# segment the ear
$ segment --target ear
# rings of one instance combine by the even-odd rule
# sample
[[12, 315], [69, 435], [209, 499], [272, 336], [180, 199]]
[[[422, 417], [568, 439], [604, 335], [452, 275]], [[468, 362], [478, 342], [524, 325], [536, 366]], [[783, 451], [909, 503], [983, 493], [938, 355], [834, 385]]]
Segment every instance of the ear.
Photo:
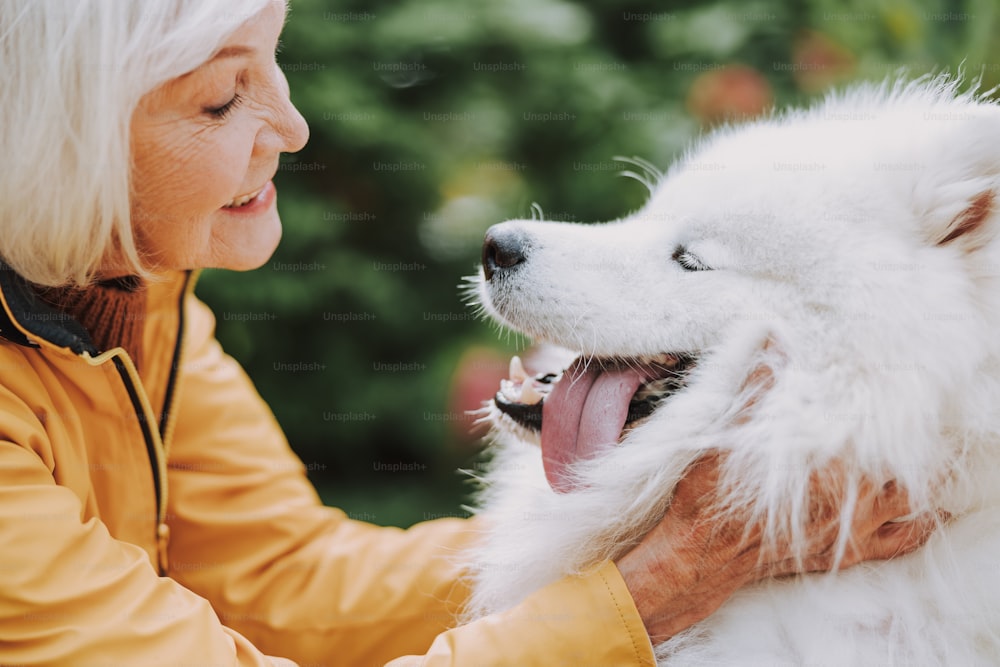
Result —
[[995, 212], [996, 200], [996, 194], [991, 188], [978, 193], [965, 203], [964, 208], [953, 217], [950, 222], [934, 241], [936, 246], [956, 246], [968, 253], [975, 252], [987, 244], [992, 237], [992, 226], [988, 222]]

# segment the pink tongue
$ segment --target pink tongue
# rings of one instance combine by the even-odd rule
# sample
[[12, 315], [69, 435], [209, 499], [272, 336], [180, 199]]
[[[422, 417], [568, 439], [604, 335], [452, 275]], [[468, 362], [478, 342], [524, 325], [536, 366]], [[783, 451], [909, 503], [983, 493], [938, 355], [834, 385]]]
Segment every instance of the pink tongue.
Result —
[[550, 486], [557, 492], [568, 492], [574, 487], [568, 470], [575, 461], [594, 458], [601, 450], [616, 445], [626, 420], [630, 401], [640, 385], [649, 379], [649, 374], [641, 369], [627, 368], [606, 370], [599, 368], [597, 363], [587, 364], [578, 357], [564, 373], [542, 405], [542, 427], [541, 440], [544, 469]]

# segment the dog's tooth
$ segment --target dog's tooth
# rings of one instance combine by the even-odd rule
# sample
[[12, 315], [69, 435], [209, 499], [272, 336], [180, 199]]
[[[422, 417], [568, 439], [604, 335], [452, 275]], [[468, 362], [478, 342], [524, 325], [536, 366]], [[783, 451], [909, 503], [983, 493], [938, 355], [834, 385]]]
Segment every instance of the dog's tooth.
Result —
[[533, 382], [525, 382], [521, 390], [520, 402], [524, 404], [531, 405], [535, 404], [542, 400], [543, 397], [541, 393], [536, 390]]
[[528, 377], [523, 365], [522, 361], [519, 356], [515, 355], [510, 359], [508, 378], [515, 382], [524, 382]]
[[500, 391], [507, 400], [515, 402], [519, 401], [520, 395], [520, 391], [514, 387], [514, 383], [507, 379], [503, 379], [500, 383]]

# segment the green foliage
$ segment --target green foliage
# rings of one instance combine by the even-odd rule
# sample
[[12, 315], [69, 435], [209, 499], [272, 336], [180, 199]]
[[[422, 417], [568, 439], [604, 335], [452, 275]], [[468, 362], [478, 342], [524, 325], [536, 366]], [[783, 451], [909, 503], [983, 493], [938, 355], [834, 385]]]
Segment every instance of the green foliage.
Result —
[[904, 66], [914, 73], [959, 66], [989, 86], [1000, 82], [996, 0], [774, 0], [658, 3], [603, 0], [424, 0], [345, 2], [294, 0], [279, 57], [295, 101], [312, 128], [309, 146], [284, 161], [276, 181], [286, 236], [271, 263], [251, 273], [206, 272], [198, 291], [219, 314], [218, 333], [226, 348], [246, 366], [327, 500], [376, 523], [408, 524], [439, 513], [457, 513], [465, 488], [455, 468], [471, 465], [476, 445], [458, 435], [452, 376], [461, 364], [467, 376], [497, 377], [499, 362], [462, 360], [471, 347], [501, 348], [504, 357], [524, 343], [472, 318], [458, 291], [461, 277], [476, 272], [482, 234], [491, 223], [530, 215], [530, 203], [537, 202], [550, 220], [611, 220], [639, 207], [647, 194], [641, 184], [617, 176], [624, 167], [613, 156], [640, 156], [664, 168], [706, 126], [732, 110], [802, 102], [833, 85], [859, 78], [882, 79]]

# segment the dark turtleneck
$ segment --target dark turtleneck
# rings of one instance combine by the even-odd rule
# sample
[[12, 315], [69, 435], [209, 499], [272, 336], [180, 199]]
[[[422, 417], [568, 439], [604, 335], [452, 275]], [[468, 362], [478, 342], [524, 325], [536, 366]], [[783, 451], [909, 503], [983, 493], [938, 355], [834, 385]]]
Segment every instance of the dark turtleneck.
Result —
[[140, 279], [130, 276], [98, 282], [86, 288], [51, 288], [34, 286], [34, 290], [43, 301], [77, 320], [90, 334], [94, 345], [102, 352], [115, 347], [123, 347], [130, 355], [137, 368], [141, 365], [143, 333], [147, 302], [147, 291]]

